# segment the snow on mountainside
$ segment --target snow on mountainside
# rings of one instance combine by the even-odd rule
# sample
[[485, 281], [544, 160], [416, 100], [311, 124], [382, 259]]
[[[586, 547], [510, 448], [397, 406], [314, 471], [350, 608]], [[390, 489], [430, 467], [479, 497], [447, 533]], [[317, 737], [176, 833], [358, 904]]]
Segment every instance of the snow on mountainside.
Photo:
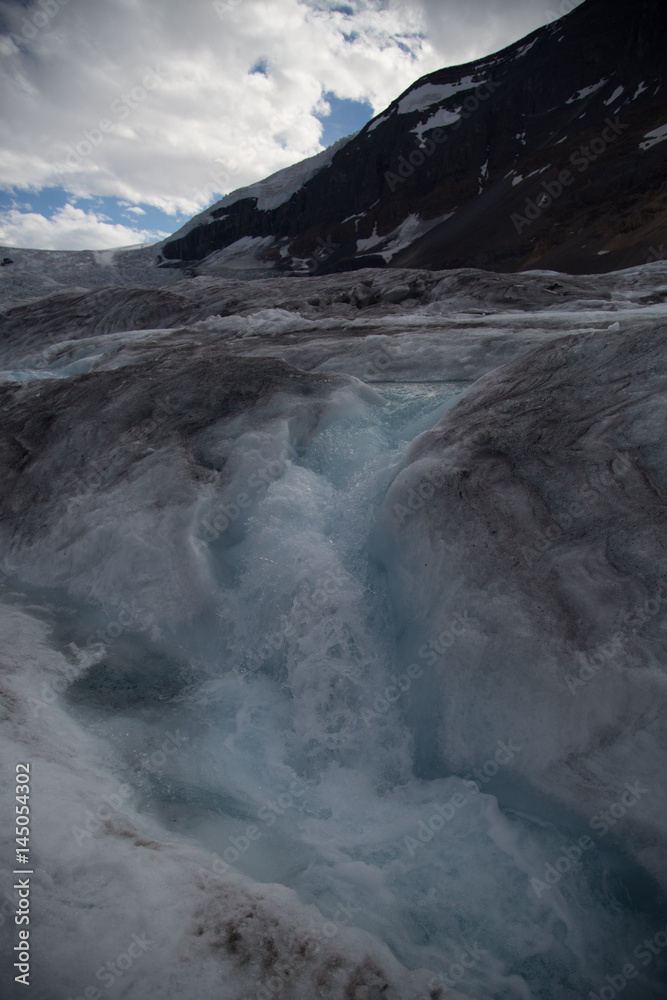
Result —
[[338, 150], [354, 137], [355, 133], [347, 137], [342, 138], [318, 154], [276, 172], [265, 179], [242, 188], [236, 189], [190, 220], [174, 234], [172, 238], [182, 238], [198, 226], [208, 223], [221, 216], [220, 210], [241, 200], [251, 198], [256, 199], [256, 206], [261, 212], [276, 208], [283, 204], [320, 170], [329, 165]]
[[[567, 16], [494, 55], [464, 66], [445, 68], [419, 80], [358, 133], [316, 157], [264, 181], [231, 194], [164, 242], [159, 259], [164, 264], [212, 268], [210, 254], [253, 237], [268, 241], [261, 246], [244, 244], [245, 260], [283, 271], [324, 273], [367, 266], [453, 267], [472, 266], [506, 271], [539, 267], [579, 273], [608, 271], [643, 263], [667, 238], [667, 205], [664, 188], [665, 126], [667, 102], [663, 41], [667, 33], [667, 8], [662, 0], [587, 0]], [[397, 229], [412, 217], [424, 227], [399, 254], [384, 254]]]
[[[0, 743], [2, 800], [14, 809], [16, 763], [30, 763], [30, 997], [145, 1000], [609, 1000], [663, 1000], [667, 994], [667, 733], [667, 266], [665, 251], [664, 5], [656, 0], [588, 0], [565, 19], [474, 65], [446, 69], [420, 80], [364, 129], [319, 155], [229, 195], [159, 246], [81, 253], [10, 249], [0, 273]], [[18, 831], [0, 826], [0, 950], [6, 971], [16, 962]], [[18, 1000], [27, 991], [7, 974], [1, 1000]]]

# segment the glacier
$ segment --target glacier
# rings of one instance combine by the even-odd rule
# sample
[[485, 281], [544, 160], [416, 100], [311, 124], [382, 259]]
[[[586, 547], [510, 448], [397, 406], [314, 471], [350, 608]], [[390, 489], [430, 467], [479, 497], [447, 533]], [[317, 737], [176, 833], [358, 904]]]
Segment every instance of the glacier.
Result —
[[[32, 995], [39, 1000], [73, 997], [394, 1000], [562, 1000], [626, 995], [661, 1000], [667, 981], [667, 817], [661, 789], [667, 751], [664, 728], [667, 580], [665, 415], [667, 267], [662, 261], [608, 275], [369, 269], [320, 277], [269, 277], [214, 269], [190, 279], [148, 267], [145, 250], [125, 251], [108, 260], [23, 268], [0, 318], [1, 491], [0, 495], [2, 802], [12, 803], [15, 764], [32, 762]], [[13, 828], [3, 825], [0, 936], [9, 966], [14, 945]], [[105, 265], [115, 284], [97, 280]]]

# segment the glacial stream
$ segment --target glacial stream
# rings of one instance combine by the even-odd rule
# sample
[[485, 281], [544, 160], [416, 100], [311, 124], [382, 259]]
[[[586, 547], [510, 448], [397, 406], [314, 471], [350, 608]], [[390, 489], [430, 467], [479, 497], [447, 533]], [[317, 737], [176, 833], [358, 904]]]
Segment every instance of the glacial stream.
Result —
[[[466, 390], [466, 383], [385, 383], [369, 388], [337, 389], [316, 421], [239, 417], [233, 441], [210, 432], [202, 446], [209, 466], [227, 472], [224, 495], [203, 503], [193, 515], [192, 544], [209, 563], [218, 588], [210, 607], [175, 629], [145, 613], [131, 593], [123, 596], [113, 614], [80, 607], [57, 627], [61, 643], [104, 641], [105, 654], [65, 695], [70, 715], [109, 748], [108, 766], [118, 781], [132, 788], [132, 803], [162, 828], [167, 841], [194, 844], [212, 853], [205, 877], [211, 884], [232, 870], [259, 882], [287, 885], [322, 914], [313, 936], [334, 937], [342, 927], [361, 927], [383, 941], [405, 967], [433, 969], [432, 997], [445, 997], [452, 987], [478, 1000], [578, 1000], [605, 989], [622, 956], [655, 931], [662, 909], [660, 893], [611, 836], [601, 837], [585, 818], [571, 814], [512, 772], [519, 755], [532, 752], [509, 732], [470, 773], [451, 773], [440, 751], [439, 675], [464, 668], [457, 650], [460, 635], [471, 624], [459, 615], [441, 635], [407, 639], [397, 627], [396, 590], [388, 587], [380, 507], [414, 437], [434, 426]], [[654, 955], [629, 985], [627, 1000], [660, 1000], [665, 969]], [[418, 493], [406, 495], [403, 518], [421, 507]], [[475, 705], [459, 706], [475, 726]]]

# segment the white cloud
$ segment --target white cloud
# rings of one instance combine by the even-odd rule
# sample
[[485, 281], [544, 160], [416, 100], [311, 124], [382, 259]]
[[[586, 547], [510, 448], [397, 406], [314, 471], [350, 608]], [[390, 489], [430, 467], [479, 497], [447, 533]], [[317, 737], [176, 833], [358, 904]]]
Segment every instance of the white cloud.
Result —
[[[369, 102], [377, 113], [418, 77], [437, 68], [487, 54], [546, 21], [550, 6], [560, 12], [555, 0], [470, 0], [465, 6], [454, 0], [349, 0], [344, 5], [330, 0], [125, 0], [41, 0], [41, 4], [0, 0], [1, 95], [4, 112], [0, 128], [0, 176], [5, 187], [34, 188], [61, 186], [75, 197], [111, 196], [131, 204], [148, 204], [168, 213], [195, 214], [218, 194], [247, 184], [320, 151], [322, 94]], [[44, 235], [65, 221], [40, 222]], [[249, 71], [261, 61], [268, 75]], [[354, 10], [353, 17], [335, 10], [336, 5]]]
[[[440, 60], [414, 32], [417, 23], [410, 9], [393, 11], [369, 0], [353, 0], [357, 15], [351, 19], [324, 6], [320, 10], [298, 0], [247, 0], [218, 10], [207, 0], [69, 0], [30, 40], [18, 38], [26, 23], [25, 9], [1, 0], [0, 15], [13, 32], [0, 71], [5, 117], [0, 129], [0, 175], [6, 185], [42, 187], [61, 184], [75, 196], [110, 196], [153, 205], [166, 212], [193, 212], [209, 201], [217, 186], [215, 176], [222, 168], [232, 175], [232, 187], [241, 186], [320, 150], [321, 124], [315, 114], [325, 90], [344, 98], [368, 99], [377, 110], [427, 68], [435, 68]], [[268, 76], [248, 72], [260, 60], [266, 60]], [[343, 38], [353, 24], [358, 36], [350, 43]], [[41, 7], [29, 6], [27, 23]], [[397, 35], [410, 50], [399, 48]]]
[[[462, 64], [499, 50], [540, 27], [565, 15], [581, 4], [584, 0], [470, 0], [464, 5], [448, 0], [415, 0], [414, 7], [419, 8], [424, 29], [430, 43], [443, 59], [442, 65]], [[398, 0], [397, 6], [403, 6], [402, 1]]]
[[61, 249], [68, 250], [99, 249], [153, 242], [169, 234], [134, 229], [121, 225], [111, 223], [103, 216], [67, 204], [56, 212], [50, 219], [40, 214], [23, 212], [12, 208], [0, 214], [0, 244], [11, 247], [29, 247], [41, 249]]

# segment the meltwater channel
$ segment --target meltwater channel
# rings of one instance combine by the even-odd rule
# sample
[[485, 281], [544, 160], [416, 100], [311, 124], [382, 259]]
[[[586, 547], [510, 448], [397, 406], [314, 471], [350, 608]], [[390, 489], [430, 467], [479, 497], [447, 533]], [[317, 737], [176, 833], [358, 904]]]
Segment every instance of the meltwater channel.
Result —
[[[235, 871], [261, 882], [285, 884], [322, 913], [321, 934], [335, 934], [340, 926], [361, 927], [383, 940], [406, 967], [433, 969], [435, 997], [454, 987], [479, 1000], [581, 1000], [615, 968], [629, 941], [641, 941], [654, 916], [640, 875], [612, 846], [580, 853], [559, 885], [537, 893], [531, 881], [590, 829], [549, 803], [548, 788], [526, 798], [513, 787], [512, 759], [523, 751], [508, 734], [503, 746], [489, 745], [489, 762], [479, 761], [479, 774], [451, 774], [439, 763], [439, 673], [456, 668], [444, 645], [436, 664], [404, 660], [387, 587], [381, 536], [375, 531], [381, 503], [414, 437], [435, 425], [466, 389], [464, 383], [386, 383], [367, 389], [337, 389], [315, 428], [295, 430], [285, 418], [254, 426], [250, 416], [237, 423], [234, 443], [220, 445], [229, 474], [223, 505], [200, 510], [196, 543], [208, 554], [219, 590], [214, 611], [157, 640], [146, 630], [129, 631], [109, 645], [105, 658], [68, 689], [70, 713], [108, 743], [114, 773], [137, 791], [141, 806], [173, 837], [182, 838], [214, 853], [213, 873]], [[152, 766], [146, 754], [175, 731], [188, 738]], [[661, 995], [655, 966], [629, 996], [655, 1000]]]

